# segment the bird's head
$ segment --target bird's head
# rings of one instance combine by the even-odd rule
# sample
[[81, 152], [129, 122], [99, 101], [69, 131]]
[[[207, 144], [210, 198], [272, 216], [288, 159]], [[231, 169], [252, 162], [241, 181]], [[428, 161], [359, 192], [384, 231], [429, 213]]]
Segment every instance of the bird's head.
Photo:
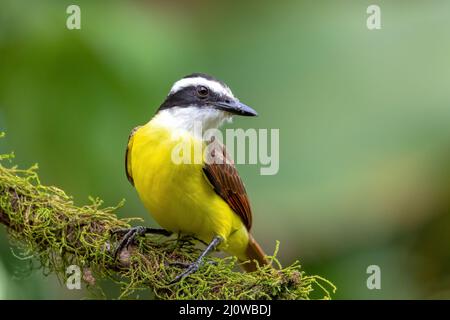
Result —
[[158, 113], [164, 113], [166, 117], [171, 119], [175, 126], [181, 127], [185, 126], [187, 130], [193, 122], [197, 121], [201, 122], [204, 128], [214, 128], [219, 126], [224, 120], [231, 119], [232, 115], [251, 116], [257, 116], [256, 111], [239, 101], [233, 94], [227, 85], [211, 76], [205, 74], [195, 73], [183, 78], [174, 83], [168, 95], [158, 110]]

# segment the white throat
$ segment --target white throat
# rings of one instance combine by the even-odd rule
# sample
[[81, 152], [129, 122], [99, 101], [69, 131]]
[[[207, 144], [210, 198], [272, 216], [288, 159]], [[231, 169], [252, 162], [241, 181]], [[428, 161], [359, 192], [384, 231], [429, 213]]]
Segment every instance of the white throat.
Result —
[[176, 131], [180, 130], [189, 132], [196, 136], [199, 134], [198, 129], [200, 127], [202, 132], [199, 133], [203, 135], [206, 130], [219, 128], [224, 122], [231, 122], [232, 116], [230, 113], [212, 108], [198, 107], [193, 106], [191, 107], [174, 107], [159, 111], [151, 121], [152, 123], [163, 126]]

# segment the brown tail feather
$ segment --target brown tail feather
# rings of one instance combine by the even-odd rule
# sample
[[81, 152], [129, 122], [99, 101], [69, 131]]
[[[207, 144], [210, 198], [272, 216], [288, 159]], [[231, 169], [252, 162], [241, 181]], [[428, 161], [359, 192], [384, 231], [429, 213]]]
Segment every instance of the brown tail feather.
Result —
[[[247, 272], [257, 271], [257, 263], [262, 266], [267, 265], [268, 263], [263, 250], [252, 236], [253, 235], [249, 235], [249, 240], [246, 252], [247, 259], [251, 261], [241, 265]], [[255, 259], [257, 262], [256, 264]]]

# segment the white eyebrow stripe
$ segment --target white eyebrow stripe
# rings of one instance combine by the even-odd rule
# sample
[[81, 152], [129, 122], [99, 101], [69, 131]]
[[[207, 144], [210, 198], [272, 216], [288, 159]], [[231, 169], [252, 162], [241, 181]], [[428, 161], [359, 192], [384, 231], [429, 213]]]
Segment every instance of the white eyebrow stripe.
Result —
[[172, 87], [170, 91], [170, 95], [186, 87], [202, 85], [209, 88], [213, 91], [222, 95], [225, 95], [234, 98], [234, 96], [229, 88], [224, 86], [217, 82], [200, 77], [195, 77], [191, 78], [184, 78], [177, 81]]

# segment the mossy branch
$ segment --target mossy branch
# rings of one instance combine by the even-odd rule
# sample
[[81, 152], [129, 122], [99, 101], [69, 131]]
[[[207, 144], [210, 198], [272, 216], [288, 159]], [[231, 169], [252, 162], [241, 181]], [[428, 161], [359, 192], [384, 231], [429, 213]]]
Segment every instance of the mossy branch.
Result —
[[245, 273], [234, 271], [236, 262], [235, 258], [226, 258], [208, 257], [205, 264], [194, 274], [173, 285], [167, 284], [183, 270], [172, 262], [192, 262], [198, 255], [200, 251], [195, 240], [191, 238], [176, 239], [159, 236], [148, 236], [140, 238], [137, 244], [122, 252], [119, 259], [115, 260], [112, 253], [117, 244], [116, 236], [111, 234], [113, 230], [129, 227], [132, 219], [119, 219], [115, 213], [119, 206], [102, 208], [102, 202], [98, 199], [92, 199], [92, 204], [80, 207], [74, 205], [73, 200], [60, 189], [42, 185], [36, 172], [37, 166], [24, 170], [13, 167], [6, 167], [2, 165], [9, 156], [2, 155], [0, 159], [0, 223], [6, 226], [12, 241], [23, 250], [24, 256], [37, 259], [46, 273], [57, 273], [62, 279], [66, 278], [66, 268], [71, 265], [78, 265], [83, 272], [84, 283], [89, 287], [98, 287], [98, 279], [112, 279], [121, 285], [120, 298], [128, 297], [138, 290], [150, 288], [156, 297], [162, 299], [291, 299], [330, 298], [330, 292], [336, 289], [330, 282], [318, 276], [307, 276], [297, 262], [283, 269], [274, 256], [270, 258], [277, 268], [264, 267], [252, 273]]

